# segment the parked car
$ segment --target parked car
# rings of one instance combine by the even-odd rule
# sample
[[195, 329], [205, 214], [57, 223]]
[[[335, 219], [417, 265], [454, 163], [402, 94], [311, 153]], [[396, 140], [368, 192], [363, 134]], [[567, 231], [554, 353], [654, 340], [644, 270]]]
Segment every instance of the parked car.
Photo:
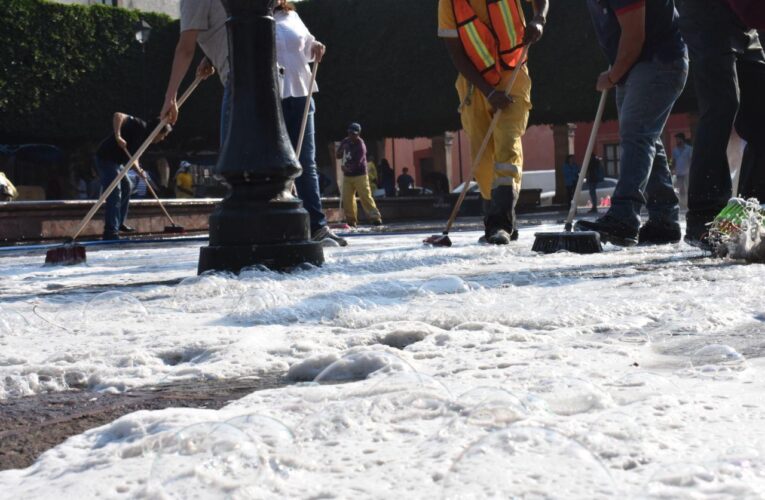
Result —
[[[597, 193], [598, 205], [600, 205], [602, 200], [607, 197], [612, 197], [618, 179], [606, 177], [604, 180], [599, 183], [596, 192]], [[577, 206], [586, 206], [590, 201], [589, 185], [586, 181], [582, 187], [581, 191], [576, 201]], [[541, 206], [550, 206], [555, 195], [555, 191], [546, 191], [541, 194]]]

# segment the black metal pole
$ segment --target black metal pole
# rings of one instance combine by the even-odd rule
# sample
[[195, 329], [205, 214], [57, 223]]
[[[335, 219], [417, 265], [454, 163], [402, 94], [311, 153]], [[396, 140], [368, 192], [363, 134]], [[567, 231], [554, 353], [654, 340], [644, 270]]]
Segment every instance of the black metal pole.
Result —
[[141, 79], [142, 108], [141, 110], [143, 119], [148, 119], [147, 100], [146, 70], [146, 43], [141, 43], [142, 52], [141, 73], [142, 74]]
[[201, 248], [198, 271], [219, 270], [238, 272], [245, 266], [259, 265], [281, 270], [303, 263], [322, 264], [324, 260], [321, 245], [310, 240], [309, 214], [302, 208], [302, 202], [290, 194], [291, 181], [302, 173], [287, 133], [283, 118], [276, 69], [275, 42], [274, 0], [221, 0], [228, 15], [227, 28], [229, 48], [231, 95], [231, 110], [227, 136], [221, 150], [216, 168], [230, 186], [228, 194], [210, 217], [210, 233], [209, 246]]

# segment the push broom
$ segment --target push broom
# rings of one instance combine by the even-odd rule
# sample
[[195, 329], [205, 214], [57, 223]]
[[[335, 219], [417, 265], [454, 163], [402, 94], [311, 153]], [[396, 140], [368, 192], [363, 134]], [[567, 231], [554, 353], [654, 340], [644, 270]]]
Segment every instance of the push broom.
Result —
[[548, 254], [560, 251], [566, 251], [583, 254], [588, 254], [602, 252], [602, 246], [599, 233], [592, 231], [582, 231], [572, 232], [572, 226], [577, 207], [577, 202], [594, 148], [598, 132], [608, 95], [608, 90], [603, 90], [601, 95], [599, 104], [586, 151], [565, 225], [565, 232], [544, 232], [536, 233], [532, 251]]
[[134, 166], [146, 184], [148, 190], [157, 202], [160, 208], [169, 221], [171, 225], [164, 227], [164, 233], [173, 233], [177, 234], [181, 233], [185, 233], [185, 228], [177, 224], [171, 216], [161, 201], [151, 184], [150, 180], [143, 169], [140, 168], [137, 163]]
[[[472, 164], [468, 182], [465, 184], [447, 222], [445, 230], [439, 235], [434, 235], [423, 240], [423, 243], [435, 246], [452, 247], [452, 242], [448, 235], [455, 220], [467, 193], [470, 182], [474, 179], [476, 171], [488, 144], [498, 123], [502, 110], [498, 110], [494, 115], [483, 141], [474, 159]], [[529, 47], [527, 44], [523, 49], [520, 60], [522, 61], [515, 68], [505, 89], [505, 95], [510, 98], [510, 93], [516, 81], [522, 67], [526, 63]]]
[[[140, 157], [151, 144], [155, 138], [167, 124], [167, 120], [163, 118], [143, 143], [121, 171], [104, 191], [101, 196], [79, 224], [74, 233], [62, 246], [48, 250], [44, 263], [52, 265], [73, 265], [86, 261], [86, 250], [84, 246], [78, 245], [75, 241], [111, 193], [127, 174]], [[199, 84], [203, 78], [197, 77], [180, 98], [177, 104], [179, 109]]]

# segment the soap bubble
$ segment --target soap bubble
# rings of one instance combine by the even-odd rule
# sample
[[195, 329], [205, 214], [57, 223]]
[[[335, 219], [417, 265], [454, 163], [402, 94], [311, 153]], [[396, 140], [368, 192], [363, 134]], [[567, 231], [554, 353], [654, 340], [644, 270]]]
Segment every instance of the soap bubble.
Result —
[[469, 286], [461, 277], [445, 275], [441, 276], [432, 277], [421, 285], [418, 291], [420, 294], [431, 295], [450, 294], [463, 293], [470, 290]]
[[291, 429], [282, 422], [269, 416], [257, 414], [249, 414], [232, 418], [224, 422], [244, 432], [253, 443], [257, 443], [261, 448], [267, 450], [269, 458], [269, 465], [274, 473], [282, 477], [287, 477], [290, 472], [289, 463], [301, 454], [296, 444], [294, 435]]
[[723, 344], [709, 344], [695, 351], [691, 357], [691, 362], [694, 367], [702, 371], [709, 369], [714, 371], [714, 367], [724, 367], [733, 370], [739, 370], [745, 367], [746, 360], [744, 356], [731, 347]]
[[626, 405], [647, 399], [651, 397], [663, 395], [678, 390], [677, 386], [667, 378], [659, 374], [642, 371], [637, 372], [628, 373], [609, 383], [610, 389], [610, 393], [617, 403], [621, 405]]
[[268, 462], [266, 452], [258, 446], [241, 430], [231, 425], [217, 422], [207, 422], [191, 425], [181, 430], [171, 438], [164, 439], [152, 466], [148, 488], [162, 498], [201, 499], [229, 497], [242, 489], [250, 487], [267, 477]]
[[462, 409], [455, 423], [460, 421], [472, 426], [494, 430], [506, 427], [511, 424], [528, 417], [530, 411], [522, 400], [510, 392], [500, 388], [488, 387], [478, 387], [460, 395], [456, 400]]
[[675, 498], [692, 493], [700, 493], [715, 482], [715, 474], [703, 465], [691, 463], [675, 463], [673, 464], [660, 464], [656, 466], [656, 471], [646, 483], [643, 489], [643, 497], [652, 498]]
[[344, 435], [363, 435], [367, 439], [386, 434], [394, 427], [402, 429], [411, 434], [420, 432], [409, 426], [408, 422], [421, 422], [438, 418], [447, 413], [452, 398], [450, 392], [442, 383], [430, 376], [414, 372], [398, 372], [377, 377], [344, 387], [345, 390], [337, 394], [337, 398], [303, 420], [296, 430], [300, 440], [309, 441], [319, 440], [333, 441]]
[[557, 377], [534, 381], [528, 390], [545, 401], [551, 411], [559, 415], [568, 416], [608, 407], [611, 399], [609, 395], [597, 387], [590, 381], [573, 377]]
[[553, 430], [539, 427], [511, 427], [494, 432], [480, 439], [464, 451], [452, 466], [444, 480], [442, 498], [447, 499], [520, 498], [613, 498], [618, 492], [613, 480], [604, 465], [585, 447]]
[[619, 341], [624, 343], [638, 345], [645, 345], [650, 344], [652, 340], [650, 335], [645, 332], [634, 330], [629, 330], [620, 335], [618, 338]]
[[148, 317], [149, 313], [140, 301], [135, 297], [128, 293], [116, 291], [108, 291], [100, 294], [93, 298], [84, 306], [84, 320], [87, 327], [104, 322], [115, 322], [119, 323], [143, 321]]
[[236, 280], [236, 276], [231, 273], [214, 273], [204, 273], [200, 275], [186, 278], [175, 287], [173, 299], [173, 306], [188, 313], [203, 312], [223, 308], [227, 309], [230, 305], [228, 302], [230, 295], [241, 294], [244, 289], [244, 285]]
[[29, 321], [20, 313], [12, 308], [0, 306], [0, 336], [9, 336], [24, 333], [29, 325]]
[[[231, 312], [235, 316], [244, 319], [263, 313], [275, 308], [289, 306], [291, 303], [290, 297], [284, 294], [261, 289], [254, 289], [248, 291], [241, 295], [234, 305]], [[293, 320], [298, 320], [296, 316]]]
[[402, 371], [417, 372], [410, 364], [401, 358], [385, 351], [373, 350], [367, 350], [348, 354], [331, 364], [319, 373], [313, 381], [317, 383], [338, 383], [362, 380], [374, 375], [389, 374]]

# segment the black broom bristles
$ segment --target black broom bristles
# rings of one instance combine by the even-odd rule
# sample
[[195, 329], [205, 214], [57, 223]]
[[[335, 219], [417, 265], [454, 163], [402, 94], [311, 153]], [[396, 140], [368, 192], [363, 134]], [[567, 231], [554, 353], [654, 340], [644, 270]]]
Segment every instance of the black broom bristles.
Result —
[[86, 250], [84, 246], [73, 243], [68, 243], [58, 247], [54, 248], [47, 251], [45, 263], [47, 265], [75, 265], [86, 261]]
[[589, 254], [601, 252], [603, 251], [599, 233], [592, 231], [583, 231], [581, 232], [556, 232], [536, 233], [532, 251], [548, 254], [561, 251], [565, 251], [582, 254]]

